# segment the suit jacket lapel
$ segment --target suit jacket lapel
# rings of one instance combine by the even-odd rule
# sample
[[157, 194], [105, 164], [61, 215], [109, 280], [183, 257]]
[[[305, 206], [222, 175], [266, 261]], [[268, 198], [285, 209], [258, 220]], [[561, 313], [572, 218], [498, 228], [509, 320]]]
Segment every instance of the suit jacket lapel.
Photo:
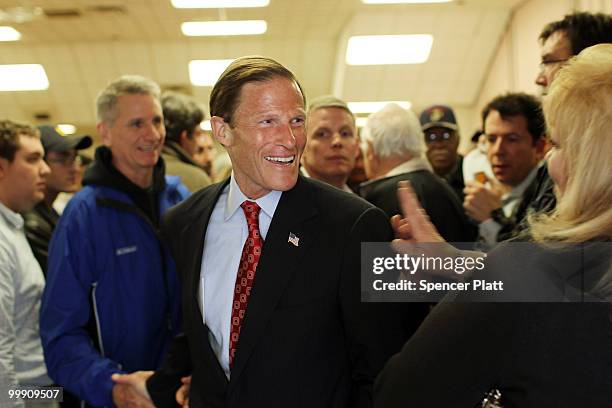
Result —
[[[314, 192], [300, 175], [296, 186], [291, 190], [283, 193], [273, 218], [263, 247], [246, 313], [241, 329], [237, 352], [231, 374], [229, 393], [240, 376], [259, 338], [263, 335], [267, 323], [275, 307], [301, 258], [305, 255], [316, 234], [316, 229], [314, 225], [305, 221], [316, 216], [317, 212], [314, 202]], [[288, 241], [290, 232], [299, 238], [298, 246]]]
[[191, 326], [197, 344], [201, 345], [203, 351], [201, 354], [196, 351], [191, 353], [195, 355], [203, 355], [209, 367], [217, 366], [215, 370], [225, 380], [225, 375], [209, 344], [208, 329], [203, 323], [203, 317], [199, 305], [199, 290], [204, 242], [208, 224], [213, 210], [224, 188], [230, 179], [218, 185], [191, 208], [187, 209], [189, 216], [179, 238], [180, 245], [184, 245], [184, 249], [178, 252], [184, 254], [185, 260], [179, 264], [184, 265], [183, 283], [186, 287], [184, 292], [191, 300], [182, 304], [190, 309], [183, 311]]

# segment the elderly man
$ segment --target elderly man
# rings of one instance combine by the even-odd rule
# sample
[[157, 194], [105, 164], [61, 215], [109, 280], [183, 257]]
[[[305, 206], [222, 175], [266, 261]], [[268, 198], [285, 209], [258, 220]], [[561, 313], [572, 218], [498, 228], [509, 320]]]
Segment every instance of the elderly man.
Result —
[[307, 128], [308, 140], [302, 158], [302, 172], [307, 176], [327, 183], [348, 192], [353, 192], [347, 185], [347, 181], [354, 166], [359, 150], [359, 140], [354, 116], [345, 102], [330, 95], [314, 98], [308, 109], [307, 120]]
[[460, 139], [459, 130], [454, 112], [450, 107], [443, 105], [433, 105], [423, 110], [420, 116], [420, 121], [424, 135], [427, 149], [426, 154], [435, 174], [446, 180], [457, 196], [459, 200], [463, 201], [463, 190], [465, 186], [462, 169], [463, 160], [463, 156], [459, 155], [457, 151]]
[[183, 94], [168, 91], [163, 94], [161, 100], [166, 132], [166, 139], [162, 154], [166, 167], [166, 174], [180, 176], [183, 183], [189, 190], [193, 192], [212, 184], [210, 177], [198, 164], [194, 159], [198, 151], [198, 140], [203, 134], [200, 124], [204, 118], [204, 113], [202, 109], [194, 100]]
[[74, 196], [63, 213], [50, 244], [50, 260], [41, 310], [41, 335], [49, 374], [54, 381], [93, 406], [121, 405], [126, 399], [135, 398], [128, 387], [114, 384], [110, 376], [115, 373], [157, 368], [179, 326], [179, 290], [174, 265], [158, 238], [159, 219], [162, 213], [188, 196], [188, 192], [177, 177], [165, 176], [160, 156], [165, 136], [164, 122], [157, 83], [139, 76], [124, 76], [109, 84], [97, 97], [97, 128], [105, 145], [96, 150], [94, 163], [87, 171], [83, 180], [84, 188]]
[[30, 209], [44, 198], [45, 180], [49, 173], [49, 168], [43, 159], [44, 153], [37, 130], [29, 125], [24, 125], [5, 120], [0, 120], [0, 340], [0, 406], [20, 408], [24, 407], [24, 400], [10, 397], [9, 390], [15, 390], [19, 387], [49, 386], [52, 382], [47, 375], [38, 329], [40, 300], [44, 285], [44, 276], [27, 242], [24, 230], [24, 221], [19, 213]]
[[474, 228], [470, 226], [464, 214], [459, 201], [445, 181], [433, 174], [427, 160], [423, 158], [424, 149], [423, 133], [416, 115], [410, 110], [406, 110], [395, 104], [389, 104], [378, 112], [371, 114], [363, 133], [365, 171], [370, 181], [362, 185], [361, 193], [364, 198], [386, 212], [389, 217], [400, 213], [397, 197], [397, 185], [399, 181], [406, 180], [410, 181], [421, 203], [428, 213], [432, 222], [448, 242], [468, 242], [475, 238]]
[[[304, 94], [293, 74], [274, 60], [262, 57], [243, 57], [232, 62], [213, 88], [210, 102], [214, 137], [229, 153], [233, 166], [231, 178], [201, 191], [171, 211], [165, 219], [163, 231], [170, 241], [182, 282], [185, 339], [174, 347], [166, 366], [147, 381], [148, 389], [158, 407], [174, 404], [174, 391], [180, 386], [179, 375], [193, 372], [189, 398], [190, 407], [322, 407], [371, 406], [371, 384], [381, 366], [394, 350], [391, 337], [370, 305], [360, 303], [360, 242], [387, 241], [393, 236], [385, 213], [362, 200], [328, 185], [299, 176], [299, 162], [306, 142]], [[137, 382], [144, 376], [140, 373], [117, 378], [121, 382]]]
[[482, 111], [483, 128], [488, 140], [488, 149], [487, 153], [495, 178], [486, 185], [477, 181], [468, 182], [465, 191], [464, 207], [468, 215], [479, 224], [479, 238], [483, 249], [488, 249], [501, 241], [512, 237], [514, 229], [525, 217], [526, 201], [533, 196], [533, 191], [536, 187], [536, 175], [544, 154], [544, 144], [545, 125], [539, 101], [535, 97], [521, 93], [511, 93], [494, 98]]
[[88, 148], [92, 143], [91, 136], [66, 136], [53, 126], [44, 125], [38, 127], [45, 152], [45, 160], [51, 171], [46, 180], [45, 198], [32, 209], [24, 214], [26, 229], [26, 235], [36, 258], [45, 274], [47, 270], [48, 248], [53, 232], [59, 219], [59, 214], [53, 207], [54, 202], [61, 192], [75, 193], [80, 187], [77, 175], [81, 163], [77, 151]]

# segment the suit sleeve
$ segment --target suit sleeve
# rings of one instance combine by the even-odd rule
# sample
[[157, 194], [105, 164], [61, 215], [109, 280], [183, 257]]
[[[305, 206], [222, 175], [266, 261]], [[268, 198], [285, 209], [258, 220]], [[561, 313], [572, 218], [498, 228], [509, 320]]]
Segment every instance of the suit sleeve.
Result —
[[362, 242], [389, 242], [392, 238], [392, 231], [388, 219], [383, 211], [372, 207], [364, 211], [353, 225], [344, 254], [341, 279], [340, 295], [347, 347], [351, 364], [351, 388], [350, 407], [370, 407], [372, 403], [372, 386], [374, 379], [390, 356], [397, 351], [389, 340], [392, 336], [393, 329], [382, 318], [386, 309], [383, 304], [361, 303], [360, 254]]
[[[173, 340], [161, 366], [147, 381], [147, 389], [156, 407], [161, 408], [178, 406], [175, 399], [176, 391], [181, 387], [181, 378], [191, 374], [192, 369], [190, 352], [187, 339], [184, 333], [180, 333]], [[177, 235], [170, 229], [173, 224], [172, 210], [162, 217], [160, 233], [163, 244], [168, 248], [173, 260], [179, 259], [177, 250], [176, 239]], [[175, 262], [177, 266], [177, 272], [182, 279], [179, 268], [179, 263]], [[183, 319], [183, 328], [186, 329], [187, 319]]]

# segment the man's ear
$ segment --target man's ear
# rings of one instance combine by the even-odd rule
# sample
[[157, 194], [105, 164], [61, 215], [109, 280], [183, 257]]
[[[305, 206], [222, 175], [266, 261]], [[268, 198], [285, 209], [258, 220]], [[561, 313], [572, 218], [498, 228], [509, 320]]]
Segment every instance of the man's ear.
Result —
[[547, 148], [547, 142], [545, 137], [541, 137], [536, 141], [535, 145], [536, 155], [539, 161], [543, 159], [548, 149]]
[[4, 178], [9, 165], [10, 164], [8, 160], [4, 158], [0, 158], [0, 179], [2, 179]]
[[217, 116], [212, 116], [210, 121], [211, 125], [213, 138], [220, 144], [225, 147], [230, 146], [233, 140], [233, 135], [229, 123], [225, 122], [224, 118]]
[[190, 138], [188, 134], [187, 130], [183, 130], [179, 136], [179, 140], [181, 145], [183, 145], [184, 141], [187, 141], [192, 139], [193, 137]]
[[99, 135], [100, 135], [105, 146], [110, 147], [111, 145], [111, 137], [109, 127], [105, 122], [101, 122], [96, 125], [96, 128]]

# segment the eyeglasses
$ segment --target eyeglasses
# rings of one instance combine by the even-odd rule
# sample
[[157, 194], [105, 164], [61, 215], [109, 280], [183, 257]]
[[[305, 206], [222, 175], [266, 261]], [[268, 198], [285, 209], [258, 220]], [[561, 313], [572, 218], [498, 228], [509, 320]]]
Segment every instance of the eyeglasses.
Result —
[[453, 132], [427, 132], [429, 133], [425, 133], [424, 137], [426, 143], [432, 143], [437, 141], [440, 142], [444, 142], [449, 141], [451, 140], [453, 136]]
[[80, 156], [75, 153], [64, 152], [60, 153], [57, 153], [57, 156], [52, 158], [48, 157], [44, 160], [49, 163], [53, 163], [58, 164], [65, 166], [71, 166], [75, 164], [81, 165], [82, 161]]
[[539, 66], [540, 72], [544, 71], [546, 68], [553, 65], [567, 62], [570, 58], [566, 58], [564, 59], [548, 60], [544, 60], [540, 62]]

